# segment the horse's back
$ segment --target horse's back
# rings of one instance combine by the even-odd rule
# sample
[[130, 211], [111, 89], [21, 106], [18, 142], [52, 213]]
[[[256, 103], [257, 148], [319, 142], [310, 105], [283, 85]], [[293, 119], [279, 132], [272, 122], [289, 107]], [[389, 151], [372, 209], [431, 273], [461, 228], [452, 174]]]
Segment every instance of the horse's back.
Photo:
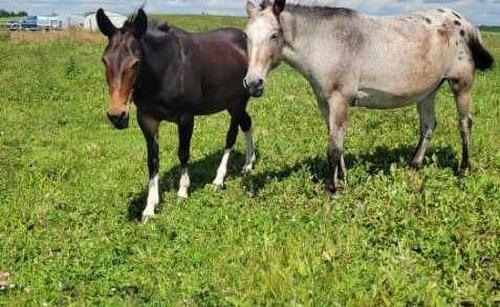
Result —
[[207, 114], [215, 112], [225, 108], [230, 108], [235, 103], [243, 102], [248, 96], [243, 86], [243, 81], [248, 65], [246, 53], [246, 41], [241, 30], [233, 28], [223, 28], [207, 32], [187, 34], [183, 38], [184, 44], [190, 51], [189, 63], [195, 75], [194, 79], [199, 80], [199, 84], [202, 94], [202, 102], [196, 109], [196, 114]]
[[226, 27], [213, 30], [207, 32], [195, 33], [192, 34], [193, 40], [204, 43], [209, 43], [220, 44], [224, 45], [229, 44], [234, 48], [240, 49], [246, 52], [247, 44], [244, 35], [243, 31], [239, 29], [230, 27]]
[[[463, 16], [449, 9], [440, 8], [416, 12], [410, 15], [390, 18], [365, 18], [364, 22], [369, 24], [368, 29], [364, 34], [366, 41], [360, 56], [362, 62], [360, 87], [367, 92], [371, 91], [385, 94], [385, 100], [389, 100], [387, 96], [397, 97], [401, 102], [411, 99], [420, 99], [434, 89], [445, 78], [449, 77], [456, 70], [466, 70], [473, 73], [474, 68], [469, 44], [469, 40], [478, 36], [477, 28]], [[374, 103], [370, 101], [366, 103]]]

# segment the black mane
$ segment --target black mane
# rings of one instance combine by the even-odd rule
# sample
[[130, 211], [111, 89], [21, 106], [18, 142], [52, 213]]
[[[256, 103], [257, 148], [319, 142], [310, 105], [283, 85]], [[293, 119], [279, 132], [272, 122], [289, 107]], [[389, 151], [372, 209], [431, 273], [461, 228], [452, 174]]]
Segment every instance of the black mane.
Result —
[[171, 29], [170, 25], [166, 22], [164, 21], [160, 21], [154, 20], [148, 23], [148, 30], [150, 31], [154, 31], [167, 32]]

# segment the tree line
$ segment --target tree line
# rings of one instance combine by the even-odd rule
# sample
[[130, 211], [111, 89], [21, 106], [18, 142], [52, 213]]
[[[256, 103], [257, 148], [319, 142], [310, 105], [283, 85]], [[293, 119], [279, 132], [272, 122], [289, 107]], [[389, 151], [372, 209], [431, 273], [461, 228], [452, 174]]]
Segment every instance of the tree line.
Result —
[[480, 30], [484, 31], [493, 32], [500, 32], [500, 26], [482, 26], [481, 25]]
[[21, 17], [26, 16], [29, 14], [25, 11], [17, 11], [19, 12], [10, 11], [10, 12], [6, 10], [2, 9], [0, 9], [0, 17]]

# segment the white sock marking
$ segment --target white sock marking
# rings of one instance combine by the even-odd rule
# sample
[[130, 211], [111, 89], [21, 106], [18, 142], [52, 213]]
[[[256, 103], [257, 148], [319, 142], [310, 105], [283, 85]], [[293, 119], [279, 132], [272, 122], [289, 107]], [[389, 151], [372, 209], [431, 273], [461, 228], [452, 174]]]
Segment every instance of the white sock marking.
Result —
[[146, 222], [148, 218], [154, 216], [155, 212], [154, 213], [156, 205], [159, 203], [159, 190], [158, 175], [155, 175], [154, 177], [149, 180], [149, 188], [146, 206], [142, 214], [144, 224]]
[[180, 180], [178, 193], [178, 197], [183, 198], [188, 198], [188, 191], [190, 184], [190, 180], [188, 170], [187, 168], [183, 168], [181, 172], [181, 176]]
[[227, 171], [227, 166], [229, 159], [231, 151], [231, 149], [226, 149], [225, 151], [218, 169], [216, 177], [213, 182], [213, 185], [217, 187], [222, 187], [224, 184], [224, 179], [226, 175]]

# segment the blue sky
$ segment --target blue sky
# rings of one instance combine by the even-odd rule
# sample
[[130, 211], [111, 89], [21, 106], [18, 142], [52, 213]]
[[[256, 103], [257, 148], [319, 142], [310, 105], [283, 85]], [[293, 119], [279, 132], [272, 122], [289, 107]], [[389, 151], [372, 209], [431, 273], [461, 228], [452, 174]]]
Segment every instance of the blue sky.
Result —
[[[91, 0], [0, 0], [0, 8], [10, 10], [25, 10], [32, 14], [47, 14], [55, 12], [63, 16], [72, 15], [80, 15], [87, 11], [92, 11], [99, 7], [123, 13], [130, 13], [146, 1], [146, 11], [153, 13], [204, 13], [231, 15], [244, 15], [244, 4], [247, 0], [124, 0], [103, 0], [99, 1]], [[365, 13], [383, 16], [393, 15], [429, 7], [443, 6], [450, 7], [460, 12], [476, 23], [481, 24], [493, 24], [500, 25], [500, 0], [461, 0], [457, 1], [445, 0], [374, 0], [370, 1], [364, 0], [318, 0], [314, 2], [338, 6], [343, 6], [357, 9]], [[306, 0], [301, 2], [311, 2]]]

